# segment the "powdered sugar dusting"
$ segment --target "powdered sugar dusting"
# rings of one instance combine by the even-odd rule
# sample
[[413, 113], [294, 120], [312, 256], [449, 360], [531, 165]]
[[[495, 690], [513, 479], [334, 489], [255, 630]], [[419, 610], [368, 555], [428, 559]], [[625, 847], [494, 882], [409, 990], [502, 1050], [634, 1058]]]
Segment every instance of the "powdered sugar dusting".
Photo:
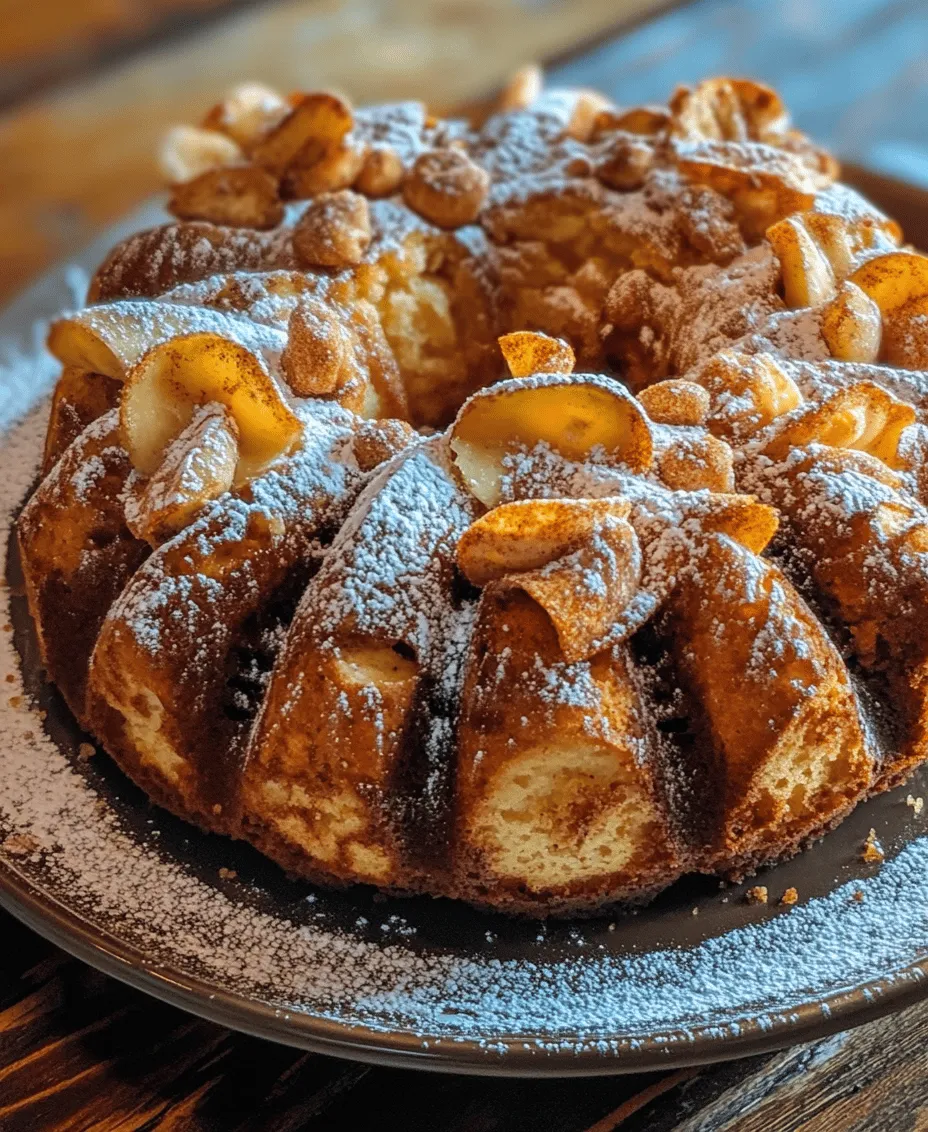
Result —
[[[228, 626], [218, 617], [222, 599], [243, 602], [251, 594], [256, 601], [266, 580], [256, 547], [284, 562], [318, 555], [320, 549], [310, 541], [322, 530], [339, 522], [364, 478], [347, 452], [352, 438], [352, 416], [333, 402], [305, 401], [295, 407], [305, 427], [299, 449], [274, 464], [239, 492], [227, 493], [211, 503], [196, 521], [159, 549], [140, 568], [109, 612], [108, 621], [121, 622], [147, 652], [154, 654], [164, 647], [166, 628], [174, 650], [192, 654], [187, 678], [194, 679], [221, 655], [220, 646], [228, 647]], [[271, 530], [265, 543], [250, 532], [256, 522]], [[242, 553], [247, 544], [252, 554]]]
[[[651, 1033], [670, 1045], [689, 1042], [697, 1032], [723, 1039], [748, 1027], [772, 1028], [809, 996], [838, 994], [863, 979], [878, 978], [928, 955], [928, 902], [921, 896], [928, 859], [928, 838], [917, 838], [870, 879], [849, 883], [786, 914], [719, 935], [690, 948], [616, 954], [602, 950], [600, 924], [572, 928], [567, 950], [547, 946], [543, 931], [536, 955], [511, 959], [491, 945], [468, 954], [427, 946], [392, 930], [387, 916], [381, 939], [326, 925], [324, 916], [297, 923], [286, 914], [255, 910], [196, 876], [183, 862], [160, 856], [155, 843], [126, 831], [108, 806], [100, 806], [92, 784], [42, 732], [41, 724], [31, 712], [7, 710], [0, 766], [0, 825], [9, 850], [0, 849], [0, 860], [24, 876], [38, 876], [90, 922], [143, 949], [154, 968], [166, 964], [242, 996], [255, 996], [298, 1022], [303, 1015], [340, 1022], [347, 1027], [416, 1035], [424, 1047], [442, 1041], [473, 1043], [492, 1059], [511, 1049], [609, 1056], [636, 1049]], [[29, 485], [44, 418], [39, 411], [7, 440], [3, 507], [8, 514]], [[15, 679], [10, 693], [23, 694], [10, 633], [0, 634], [0, 663]]]
[[[552, 946], [547, 928], [538, 933], [537, 949], [516, 959], [494, 942], [460, 948], [426, 944], [389, 913], [371, 939], [360, 916], [354, 929], [330, 927], [324, 914], [259, 910], [198, 876], [188, 863], [159, 853], [156, 841], [129, 831], [98, 795], [91, 777], [47, 736], [37, 715], [9, 707], [4, 714], [5, 743], [0, 754], [0, 859], [4, 868], [44, 888], [94, 926], [142, 950], [150, 967], [206, 980], [218, 992], [231, 992], [266, 1003], [294, 1033], [311, 1018], [336, 1022], [348, 1040], [365, 1027], [383, 1035], [401, 1032], [424, 1049], [445, 1043], [455, 1049], [480, 1051], [489, 1059], [562, 1052], [594, 1057], [629, 1054], [649, 1043], [651, 1048], [687, 1046], [697, 1034], [722, 1042], [733, 1035], [787, 1026], [801, 1016], [800, 1003], [822, 996], [837, 996], [864, 980], [879, 980], [870, 994], [886, 993], [900, 969], [928, 957], [928, 902], [924, 899], [928, 838], [918, 836], [874, 876], [840, 885], [833, 893], [746, 927], [724, 931], [689, 948], [607, 949], [605, 927], [595, 922], [572, 928]], [[5, 474], [0, 494], [5, 530], [34, 476], [47, 412], [41, 408], [8, 434], [4, 447]], [[8, 423], [49, 385], [53, 371], [36, 355], [2, 371], [2, 389], [15, 391]], [[9, 631], [0, 633], [0, 657], [11, 697], [23, 696], [19, 658]], [[322, 895], [308, 909], [324, 907]], [[917, 979], [916, 969], [898, 979]], [[415, 920], [415, 904], [404, 914]]]
[[313, 601], [321, 633], [349, 624], [354, 632], [374, 638], [405, 641], [425, 664], [441, 642], [440, 625], [450, 598], [446, 564], [458, 537], [477, 515], [476, 502], [458, 486], [451, 470], [444, 438], [426, 442], [400, 457], [372, 482], [338, 536], [314, 585]]

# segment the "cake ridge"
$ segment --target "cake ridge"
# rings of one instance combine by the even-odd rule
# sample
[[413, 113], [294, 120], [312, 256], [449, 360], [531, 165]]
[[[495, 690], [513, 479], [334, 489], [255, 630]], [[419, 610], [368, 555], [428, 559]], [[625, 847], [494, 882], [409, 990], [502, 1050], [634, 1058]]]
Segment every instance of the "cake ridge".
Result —
[[[248, 839], [289, 870], [318, 881], [458, 897], [484, 907], [538, 916], [589, 913], [612, 902], [644, 900], [688, 870], [740, 876], [817, 838], [867, 795], [897, 782], [928, 755], [928, 705], [917, 609], [928, 598], [927, 347], [928, 260], [903, 245], [899, 226], [838, 180], [836, 163], [793, 127], [775, 91], [749, 80], [714, 79], [674, 92], [667, 107], [618, 108], [592, 91], [540, 91], [516, 82], [482, 120], [440, 120], [413, 101], [355, 111], [341, 95], [241, 88], [166, 143], [175, 222], [129, 238], [110, 253], [90, 285], [88, 306], [57, 319], [48, 343], [65, 366], [53, 402], [42, 481], [18, 524], [29, 599], [48, 668], [80, 720], [154, 800], [207, 829]], [[892, 753], [875, 724], [888, 697], [902, 705]]]

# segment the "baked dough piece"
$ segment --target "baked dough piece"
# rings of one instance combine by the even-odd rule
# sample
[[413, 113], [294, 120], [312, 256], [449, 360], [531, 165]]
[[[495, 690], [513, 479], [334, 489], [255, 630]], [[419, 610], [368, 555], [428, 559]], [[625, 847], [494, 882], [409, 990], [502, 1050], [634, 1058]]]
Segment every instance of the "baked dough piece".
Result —
[[293, 872], [342, 882], [360, 880], [406, 890], [439, 887], [447, 866], [448, 837], [435, 833], [445, 827], [459, 673], [470, 618], [465, 595], [455, 584], [454, 550], [457, 540], [478, 512], [478, 505], [454, 478], [445, 438], [435, 438], [400, 455], [377, 476], [359, 500], [300, 605], [273, 677], [249, 748], [243, 787], [243, 821], [247, 837]]
[[338, 407], [316, 402], [302, 408], [303, 439], [294, 453], [240, 490], [222, 495], [195, 521], [154, 551], [111, 607], [100, 629], [90, 668], [87, 722], [123, 769], [167, 809], [210, 830], [233, 831], [237, 828], [238, 795], [243, 751], [274, 660], [295, 607], [329, 539], [338, 528], [366, 477], [347, 453], [356, 432], [356, 418]]
[[328, 91], [286, 97], [249, 85], [211, 109], [200, 126], [173, 131], [165, 152], [175, 222], [125, 240], [97, 271], [88, 306], [53, 323], [48, 346], [65, 367], [54, 398], [43, 480], [19, 521], [27, 591], [48, 669], [78, 717], [155, 800], [204, 827], [249, 840], [293, 872], [322, 881], [449, 896], [532, 916], [589, 912], [616, 900], [643, 900], [689, 869], [735, 876], [798, 850], [871, 792], [900, 780], [928, 754], [921, 622], [928, 485], [928, 259], [903, 246], [898, 226], [837, 180], [837, 164], [795, 129], [775, 92], [751, 80], [715, 79], [675, 91], [666, 107], [619, 108], [589, 91], [545, 91], [520, 81], [481, 122], [434, 118], [417, 102], [357, 110]]
[[111, 410], [89, 425], [68, 448], [46, 476], [18, 518], [17, 533], [27, 595], [37, 631], [43, 663], [48, 677], [57, 685], [78, 721], [87, 726], [86, 695], [88, 665], [99, 631], [114, 600], [151, 551], [147, 543], [134, 537], [126, 522], [121, 498], [133, 468], [122, 440], [118, 410]]
[[690, 864], [690, 853], [672, 805], [667, 779], [671, 774], [649, 701], [626, 646], [620, 645], [581, 662], [566, 663], [549, 616], [524, 590], [489, 586], [482, 595], [463, 693], [458, 743], [455, 813], [455, 892], [474, 902], [512, 911], [533, 912], [540, 905], [562, 914], [617, 899], [643, 900]]
[[768, 860], [790, 853], [838, 822], [870, 787], [874, 763], [859, 719], [859, 707], [846, 670], [834, 645], [781, 571], [722, 534], [700, 541], [669, 602], [661, 629], [666, 635], [673, 669], [694, 709], [694, 719], [676, 718], [672, 735], [691, 726], [705, 741], [691, 757], [710, 760], [711, 769], [702, 782], [706, 794], [696, 802], [701, 815], [713, 815], [708, 828], [709, 854], [700, 862], [703, 869], [741, 875]]
[[877, 692], [876, 701], [891, 704], [890, 712], [880, 712], [875, 722], [889, 734], [877, 781], [882, 790], [896, 785], [922, 760], [928, 733], [928, 654], [920, 617], [928, 599], [928, 511], [905, 491], [901, 478], [883, 464], [863, 454], [813, 445], [794, 449], [783, 463], [759, 468], [754, 474], [759, 490], [777, 506], [785, 521], [782, 541], [786, 566], [818, 596], [826, 614], [846, 630], [845, 646], [859, 671]]

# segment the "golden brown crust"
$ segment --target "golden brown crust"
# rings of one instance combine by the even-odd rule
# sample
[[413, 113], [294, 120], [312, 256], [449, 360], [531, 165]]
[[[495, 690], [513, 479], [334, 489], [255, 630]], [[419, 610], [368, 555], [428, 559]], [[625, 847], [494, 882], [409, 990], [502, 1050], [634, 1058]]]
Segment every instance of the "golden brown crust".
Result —
[[88, 302], [102, 302], [122, 298], [158, 296], [179, 285], [194, 282], [217, 274], [294, 268], [297, 264], [289, 240], [281, 237], [280, 231], [261, 232], [253, 229], [238, 229], [223, 227], [203, 221], [189, 221], [168, 224], [130, 236], [110, 252], [93, 277], [88, 293]]
[[118, 405], [121, 383], [104, 375], [87, 372], [78, 367], [64, 366], [53, 395], [42, 463], [42, 476], [47, 475], [64, 452], [91, 423]]
[[[355, 423], [349, 414], [336, 411], [308, 414], [301, 448], [281, 464], [238, 491], [224, 494], [194, 522], [154, 553], [136, 573], [101, 625], [90, 668], [88, 702], [89, 724], [119, 764], [135, 781], [159, 782], [158, 798], [169, 799], [171, 810], [217, 832], [235, 832], [238, 819], [238, 796], [244, 748], [278, 649], [298, 601], [318, 563], [321, 548], [338, 527], [365, 477], [357, 470], [337, 473], [332, 465], [353, 437]], [[273, 514], [267, 509], [270, 499], [278, 504]]]
[[631, 659], [624, 649], [600, 654], [588, 664], [565, 664], [551, 621], [525, 592], [491, 586], [483, 592], [471, 647], [458, 735], [455, 812], [453, 892], [481, 904], [543, 911], [632, 898], [683, 873], [690, 857], [659, 771], [656, 732]]
[[[667, 107], [618, 110], [593, 91], [547, 92], [527, 69], [482, 122], [440, 121], [412, 102], [358, 111], [328, 91], [287, 97], [251, 84], [232, 93], [197, 126], [174, 130], [164, 151], [179, 222], [137, 234], [113, 250], [91, 284], [90, 302], [148, 298], [58, 320], [52, 346], [68, 364], [55, 395], [42, 483], [19, 523], [28, 593], [49, 670], [78, 716], [154, 800], [204, 828], [244, 837], [291, 871], [317, 881], [456, 896], [483, 907], [536, 916], [585, 914], [617, 901], [643, 901], [689, 868], [739, 877], [816, 839], [868, 793], [898, 782], [928, 753], [928, 675], [918, 616], [928, 597], [928, 399], [925, 392], [928, 259], [900, 247], [899, 227], [840, 184], [835, 162], [792, 127], [776, 92], [750, 80], [714, 79], [676, 91]], [[513, 378], [481, 395], [502, 373], [498, 338]], [[594, 374], [613, 370], [642, 398]], [[445, 427], [451, 431], [423, 442], [412, 429]], [[297, 468], [311, 441], [327, 449]]]
[[743, 863], [775, 859], [845, 814], [870, 787], [874, 767], [860, 723], [853, 689], [839, 654], [798, 594], [775, 565], [754, 557], [723, 535], [707, 537], [668, 605], [665, 626], [674, 671], [700, 709], [693, 720], [686, 713], [675, 719], [675, 726], [693, 728], [715, 755], [711, 791], [716, 800], [716, 823], [709, 835], [708, 855], [700, 863], [708, 871], [737, 872]]
[[78, 720], [86, 724], [85, 699], [88, 664], [99, 630], [114, 600], [150, 550], [147, 544], [133, 537], [126, 524], [121, 499], [132, 466], [121, 443], [117, 409], [110, 411], [93, 423], [74, 441], [37, 489], [18, 520], [19, 547], [30, 610], [34, 618], [47, 674], [58, 686]]
[[880, 463], [814, 446], [793, 451], [786, 462], [757, 476], [758, 484], [785, 519], [781, 543], [790, 550], [784, 559], [795, 576], [802, 576], [846, 632], [846, 648], [863, 674], [892, 705], [893, 734], [889, 753], [879, 768], [875, 784], [882, 790], [898, 784], [924, 759], [928, 735], [928, 658], [919, 615], [928, 600], [928, 577], [923, 550], [928, 544], [928, 514], [921, 505], [892, 486], [889, 470], [880, 480], [867, 474]]
[[[478, 508], [455, 483], [440, 442], [414, 445], [371, 484], [298, 610], [251, 740], [243, 781], [243, 816], [246, 835], [286, 867], [311, 877], [323, 873], [338, 881], [356, 880], [438, 892], [445, 872], [440, 838], [423, 838], [424, 823], [443, 828], [442, 798], [451, 770], [446, 751], [433, 767], [432, 806], [425, 805], [424, 785], [429, 772], [426, 741], [443, 666], [426, 660], [429, 644], [438, 649], [450, 624], [432, 624], [454, 579], [453, 545]], [[375, 564], [380, 553], [393, 563], [395, 551], [382, 546], [399, 503], [422, 491], [422, 510], [410, 509], [403, 531], [405, 554], [382, 574]], [[357, 604], [340, 597], [344, 563], [358, 564]], [[444, 503], [429, 512], [425, 488], [430, 482]], [[427, 869], [421, 866], [426, 842]]]

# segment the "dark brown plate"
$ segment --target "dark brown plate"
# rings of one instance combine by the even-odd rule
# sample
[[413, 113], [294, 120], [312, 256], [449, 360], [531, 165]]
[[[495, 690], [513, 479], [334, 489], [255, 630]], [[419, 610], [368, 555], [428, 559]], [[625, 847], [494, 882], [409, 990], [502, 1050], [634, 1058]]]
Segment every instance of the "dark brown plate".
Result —
[[[8, 559], [10, 617], [0, 636], [0, 658], [6, 680], [0, 711], [5, 741], [0, 756], [0, 903], [72, 954], [158, 997], [228, 1026], [293, 1045], [361, 1060], [458, 1072], [536, 1075], [601, 1074], [718, 1060], [805, 1040], [855, 1025], [921, 997], [928, 986], [928, 816], [906, 802], [928, 793], [928, 773], [924, 769], [905, 787], [859, 808], [842, 826], [806, 853], [755, 878], [770, 891], [769, 905], [746, 905], [743, 887], [721, 888], [712, 879], [687, 878], [641, 912], [547, 927], [486, 915], [449, 901], [383, 899], [367, 889], [334, 893], [291, 882], [249, 847], [203, 835], [156, 809], [103, 757], [80, 758], [81, 735], [54, 690], [42, 682], [32, 625], [19, 592], [15, 553]], [[0, 506], [14, 513], [32, 482], [53, 366], [40, 355], [41, 321], [71, 301], [74, 268], [52, 274], [0, 317]], [[871, 177], [868, 190], [916, 224], [928, 216], [927, 195]], [[863, 865], [858, 854], [871, 827], [887, 851], [882, 867]], [[800, 893], [792, 909], [776, 903], [789, 886]], [[102, 256], [99, 244], [81, 262], [89, 267]]]

